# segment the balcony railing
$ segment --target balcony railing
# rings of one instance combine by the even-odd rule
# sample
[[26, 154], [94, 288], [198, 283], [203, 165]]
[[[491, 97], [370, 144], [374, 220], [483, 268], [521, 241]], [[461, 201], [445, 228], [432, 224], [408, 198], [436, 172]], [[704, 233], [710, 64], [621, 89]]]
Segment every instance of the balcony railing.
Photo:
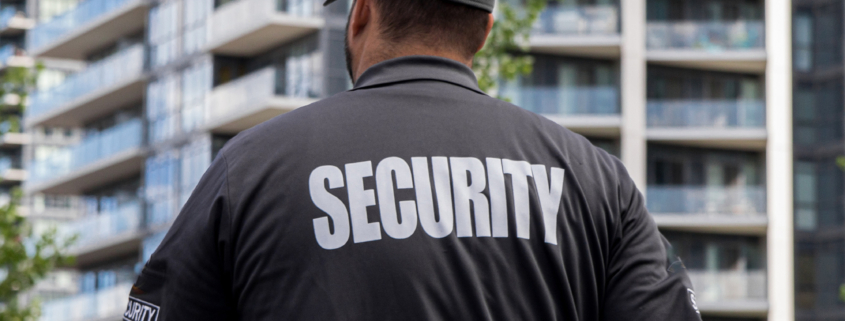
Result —
[[715, 51], [730, 50], [762, 49], [764, 44], [764, 21], [737, 21], [735, 22], [648, 22], [647, 27], [647, 48], [652, 49], [691, 49]]
[[765, 300], [767, 296], [766, 275], [766, 271], [761, 270], [741, 271], [717, 271], [713, 272], [705, 271], [698, 271], [690, 270], [688, 274], [695, 290], [697, 303], [708, 303], [738, 301], [749, 300]]
[[45, 321], [68, 321], [101, 320], [111, 317], [118, 319], [125, 310], [132, 284], [130, 283], [122, 283], [115, 286], [89, 293], [85, 293], [51, 301], [45, 302], [42, 307], [42, 315], [40, 320]]
[[134, 119], [87, 137], [78, 145], [54, 152], [48, 159], [33, 162], [31, 181], [38, 182], [55, 178], [64, 175], [88, 165], [115, 155], [121, 152], [140, 147], [144, 136], [143, 131], [143, 125], [141, 119]]
[[550, 6], [541, 12], [533, 28], [532, 33], [539, 35], [586, 35], [609, 34], [617, 34], [619, 30], [618, 26], [619, 22], [618, 9], [616, 6], [605, 5], [603, 6]]
[[132, 2], [132, 0], [88, 0], [79, 2], [77, 7], [55, 17], [51, 20], [37, 25], [28, 32], [27, 43], [27, 49], [32, 52], [37, 51], [43, 47], [73, 32], [78, 28], [83, 26], [103, 16], [120, 8], [126, 4]]
[[610, 115], [619, 113], [619, 101], [617, 87], [571, 87], [567, 88], [551, 87], [517, 86], [506, 85], [502, 87], [502, 96], [510, 99], [513, 104], [539, 114], [552, 115]]
[[649, 127], [695, 127], [718, 128], [760, 128], [765, 127], [765, 103], [760, 100], [668, 100], [666, 101], [648, 101], [647, 106], [647, 123]]
[[86, 69], [70, 76], [62, 83], [47, 90], [34, 93], [30, 104], [26, 110], [26, 117], [37, 117], [61, 107], [74, 100], [108, 87], [140, 77], [144, 69], [144, 57], [145, 49], [142, 44], [136, 44], [92, 64]]
[[737, 187], [715, 186], [653, 186], [647, 186], [647, 207], [650, 213], [657, 214], [663, 213], [672, 214], [699, 214], [744, 215], [766, 215], [766, 192], [764, 186], [741, 186]]
[[213, 90], [209, 116], [211, 121], [225, 117], [233, 112], [239, 112], [249, 108], [261, 108], [260, 104], [270, 98], [277, 96], [282, 96], [290, 98], [314, 98], [319, 97], [320, 89], [318, 75], [308, 68], [308, 64], [289, 63], [297, 58], [289, 58], [289, 62], [285, 67], [277, 66], [270, 66], [251, 73], [233, 81], [219, 86]]
[[140, 203], [136, 201], [120, 205], [117, 209], [97, 214], [93, 214], [68, 223], [61, 228], [62, 234], [68, 237], [79, 235], [74, 247], [83, 247], [105, 241], [122, 234], [139, 230], [141, 226], [142, 218], [142, 209]]

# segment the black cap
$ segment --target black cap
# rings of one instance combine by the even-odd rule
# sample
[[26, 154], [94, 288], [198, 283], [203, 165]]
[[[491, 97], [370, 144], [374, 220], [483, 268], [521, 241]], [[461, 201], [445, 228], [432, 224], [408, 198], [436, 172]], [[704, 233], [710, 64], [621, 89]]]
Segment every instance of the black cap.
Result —
[[[444, 0], [449, 1], [481, 9], [487, 12], [492, 13], [495, 5], [495, 0]], [[326, 6], [336, 1], [337, 0], [326, 0], [323, 6]]]

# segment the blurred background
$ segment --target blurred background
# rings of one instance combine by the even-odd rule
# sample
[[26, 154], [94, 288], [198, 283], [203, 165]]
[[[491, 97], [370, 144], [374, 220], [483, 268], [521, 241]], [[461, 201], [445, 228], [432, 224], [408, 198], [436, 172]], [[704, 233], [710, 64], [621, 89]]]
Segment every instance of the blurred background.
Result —
[[[843, 139], [845, 68], [843, 57], [843, 0], [550, 0], [533, 25], [526, 48], [534, 60], [534, 72], [499, 82], [498, 94], [523, 108], [542, 114], [589, 138], [596, 145], [621, 158], [647, 199], [647, 208], [688, 268], [704, 320], [845, 320], [845, 185], [837, 159], [845, 154]], [[0, 73], [38, 66], [40, 70], [27, 95], [4, 94], [2, 104], [15, 105], [25, 98], [26, 110], [9, 109], [2, 112], [21, 117], [0, 139], [0, 198], [10, 199], [14, 187], [23, 191], [19, 209], [37, 231], [58, 228], [60, 234], [80, 236], [70, 250], [77, 262], [52, 273], [22, 296], [41, 299], [43, 321], [121, 320], [129, 288], [219, 149], [235, 134], [282, 113], [350, 88], [342, 49], [349, 0], [324, 8], [319, 0], [0, 0]]]

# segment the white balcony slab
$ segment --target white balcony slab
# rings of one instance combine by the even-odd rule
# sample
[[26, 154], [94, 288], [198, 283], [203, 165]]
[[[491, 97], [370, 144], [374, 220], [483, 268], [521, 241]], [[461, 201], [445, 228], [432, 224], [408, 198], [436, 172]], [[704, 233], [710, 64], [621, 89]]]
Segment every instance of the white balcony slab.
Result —
[[617, 138], [620, 134], [621, 120], [621, 116], [617, 114], [615, 115], [573, 115], [569, 116], [553, 115], [544, 115], [544, 116], [566, 128], [583, 135], [602, 138]]
[[146, 234], [143, 230], [138, 230], [134, 231], [128, 231], [105, 240], [84, 246], [71, 249], [69, 254], [76, 257], [75, 265], [81, 267], [94, 265], [103, 261], [136, 253], [140, 250], [143, 239]]
[[566, 35], [544, 34], [539, 34], [530, 36], [529, 47], [532, 52], [550, 54], [577, 56], [591, 58], [619, 58], [621, 51], [621, 37], [617, 34], [600, 34], [596, 35], [584, 34]]
[[702, 214], [683, 214], [661, 213], [652, 213], [653, 218], [660, 229], [708, 233], [751, 235], [766, 235], [768, 224], [768, 217], [761, 215], [752, 215], [740, 216], [736, 215]]
[[32, 57], [46, 57], [85, 60], [88, 55], [95, 51], [112, 44], [120, 38], [141, 32], [145, 28], [150, 2], [146, 0], [134, 0], [113, 11], [102, 15], [49, 43], [30, 51]]
[[768, 313], [768, 301], [760, 298], [755, 300], [728, 300], [716, 302], [712, 302], [698, 303], [698, 307], [702, 314], [706, 316], [727, 317], [765, 318]]
[[323, 18], [317, 17], [304, 17], [293, 15], [277, 10], [277, 1], [261, 0], [242, 0], [224, 5], [215, 11], [211, 17], [208, 50], [214, 53], [233, 56], [253, 56], [310, 33], [316, 32], [324, 26], [325, 22]]
[[708, 128], [704, 127], [698, 128], [668, 127], [666, 128], [648, 128], [646, 132], [647, 139], [651, 142], [656, 142], [679, 145], [699, 147], [744, 150], [751, 150], [760, 151], [766, 149], [767, 131], [763, 128]]
[[693, 49], [648, 49], [646, 55], [646, 59], [650, 63], [669, 66], [707, 70], [756, 73], [764, 73], [766, 68], [767, 55], [764, 49], [732, 50], [712, 51]]
[[65, 103], [61, 106], [39, 115], [25, 118], [25, 127], [44, 126], [78, 127], [89, 121], [109, 114], [134, 102], [140, 102], [143, 98], [145, 93], [147, 77], [143, 74], [130, 79], [109, 85]]
[[10, 168], [2, 172], [2, 182], [7, 183], [20, 183], [26, 180], [27, 176], [27, 171], [22, 169], [18, 169]]
[[14, 16], [9, 20], [7, 24], [4, 28], [0, 29], [0, 36], [14, 36], [19, 35], [24, 33], [28, 30], [35, 26], [35, 19], [27, 18], [23, 16]]
[[317, 101], [313, 99], [293, 98], [279, 96], [275, 96], [255, 103], [246, 108], [232, 112], [208, 124], [208, 129], [213, 132], [227, 134], [235, 134], [271, 119], [277, 116]]
[[147, 149], [139, 147], [127, 150], [84, 166], [67, 174], [37, 182], [27, 182], [24, 186], [24, 192], [31, 195], [35, 193], [56, 194], [81, 194], [88, 190], [134, 176], [140, 173], [147, 155]]
[[22, 145], [26, 145], [31, 143], [31, 136], [26, 133], [21, 133], [9, 132], [0, 136], [0, 147], [4, 148], [17, 147]]

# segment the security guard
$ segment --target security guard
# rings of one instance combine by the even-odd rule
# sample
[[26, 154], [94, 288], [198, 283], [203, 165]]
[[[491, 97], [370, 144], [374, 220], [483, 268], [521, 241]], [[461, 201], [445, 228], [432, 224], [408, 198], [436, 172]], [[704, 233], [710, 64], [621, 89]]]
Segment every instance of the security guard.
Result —
[[581, 137], [540, 116], [484, 94], [469, 67], [492, 27], [494, 0], [357, 0], [352, 7], [347, 29], [347, 61], [355, 88], [265, 122], [238, 135], [220, 152], [134, 285], [123, 320], [554, 320], [700, 320], [693, 291], [681, 263], [667, 259], [667, 244], [644, 206], [643, 198], [620, 162]]

